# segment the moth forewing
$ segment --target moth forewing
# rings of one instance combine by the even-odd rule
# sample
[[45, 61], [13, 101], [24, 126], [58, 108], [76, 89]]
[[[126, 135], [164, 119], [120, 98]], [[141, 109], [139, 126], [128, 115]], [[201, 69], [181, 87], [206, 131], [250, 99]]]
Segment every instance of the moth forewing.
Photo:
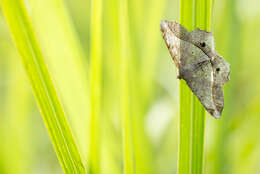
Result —
[[192, 31], [191, 31], [189, 36], [190, 36], [188, 41], [196, 46], [202, 50], [209, 58], [213, 59], [215, 54], [216, 54], [215, 50], [215, 46], [213, 34], [212, 33], [207, 31], [201, 30], [198, 28]]
[[179, 69], [180, 65], [180, 51], [179, 53], [180, 44], [181, 40], [177, 37], [173, 33], [170, 29], [167, 22], [165, 21], [161, 21], [161, 25], [160, 27], [162, 34], [162, 35], [170, 53], [173, 60], [177, 68]]

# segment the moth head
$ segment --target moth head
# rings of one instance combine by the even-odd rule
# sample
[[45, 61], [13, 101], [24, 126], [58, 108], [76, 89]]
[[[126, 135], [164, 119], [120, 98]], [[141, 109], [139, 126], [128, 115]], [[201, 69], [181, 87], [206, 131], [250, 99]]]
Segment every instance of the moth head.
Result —
[[227, 62], [221, 57], [217, 55], [216, 56], [215, 58], [214, 58], [212, 62], [214, 74], [215, 76], [214, 81], [215, 85], [219, 86], [223, 86], [228, 80], [229, 82], [230, 76], [230, 64]]

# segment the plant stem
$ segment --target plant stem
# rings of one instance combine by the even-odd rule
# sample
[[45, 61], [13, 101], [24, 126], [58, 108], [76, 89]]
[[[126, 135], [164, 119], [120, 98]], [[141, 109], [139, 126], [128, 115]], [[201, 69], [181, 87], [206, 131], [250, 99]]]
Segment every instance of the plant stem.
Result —
[[[204, 154], [204, 150], [205, 128], [205, 124], [206, 114], [205, 110], [195, 95], [193, 95], [193, 110], [192, 115], [193, 113], [192, 139], [192, 155], [191, 168], [191, 172], [195, 174], [199, 174], [203, 173]], [[210, 26], [212, 10], [212, 0], [196, 0], [195, 3], [195, 27], [199, 27], [200, 29], [209, 31], [210, 30]]]
[[[184, 81], [180, 81], [180, 115], [179, 146], [178, 173], [183, 174], [190, 173], [195, 174], [199, 174], [203, 173], [204, 146], [205, 130], [205, 110], [195, 95], [191, 94], [191, 93]], [[196, 27], [198, 27], [203, 30], [209, 30], [210, 28], [211, 17], [213, 4], [212, 0], [181, 0], [181, 24], [185, 26], [190, 31]]]
[[122, 128], [123, 146], [124, 174], [134, 174], [133, 152], [132, 127], [132, 121], [131, 121], [129, 113], [130, 113], [129, 106], [129, 96], [128, 73], [128, 67], [130, 60], [129, 40], [128, 13], [128, 1], [126, 0], [120, 0], [119, 3], [119, 28], [120, 36], [119, 34], [120, 42], [120, 90], [120, 99], [121, 107], [120, 105], [121, 113], [121, 119], [122, 125], [121, 123]]
[[[180, 111], [179, 124], [178, 157], [178, 164], [177, 173], [180, 174], [188, 174], [190, 173], [191, 151], [191, 144], [192, 144], [191, 140], [192, 136], [191, 132], [192, 126], [192, 122], [191, 124], [192, 119], [191, 110], [192, 94], [189, 88], [183, 80], [179, 80], [179, 93]], [[181, 0], [180, 3], [180, 23], [190, 31], [193, 27], [193, 0]]]
[[90, 174], [100, 174], [100, 136], [101, 136], [100, 132], [101, 126], [100, 127], [101, 101], [101, 95], [102, 83], [101, 85], [102, 77], [102, 62], [101, 58], [102, 46], [102, 0], [92, 0], [91, 3], [91, 25], [90, 23], [91, 31], [91, 74], [90, 72], [91, 78], [90, 94], [91, 96], [91, 103], [90, 126], [90, 146], [89, 157], [90, 169], [89, 167]]

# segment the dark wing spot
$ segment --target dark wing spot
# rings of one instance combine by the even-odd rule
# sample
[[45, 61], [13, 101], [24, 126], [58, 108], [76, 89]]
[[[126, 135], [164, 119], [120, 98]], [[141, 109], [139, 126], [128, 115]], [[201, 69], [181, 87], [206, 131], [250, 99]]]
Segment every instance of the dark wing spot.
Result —
[[206, 43], [205, 42], [201, 42], [200, 45], [201, 47], [205, 47], [206, 45]]
[[220, 70], [220, 68], [216, 68], [216, 71], [219, 72]]

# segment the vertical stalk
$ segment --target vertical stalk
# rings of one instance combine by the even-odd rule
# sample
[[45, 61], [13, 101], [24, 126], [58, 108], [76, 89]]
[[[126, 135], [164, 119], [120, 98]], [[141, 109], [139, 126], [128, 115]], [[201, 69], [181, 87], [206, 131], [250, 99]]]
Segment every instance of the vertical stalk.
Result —
[[120, 82], [119, 78], [121, 74], [119, 70], [120, 64], [119, 25], [119, 0], [111, 0], [109, 1], [104, 1], [103, 7], [104, 15], [104, 24], [106, 30], [103, 41], [103, 45], [105, 45], [103, 59], [104, 59], [103, 68], [105, 76], [103, 86], [103, 91], [104, 107], [102, 108], [105, 114], [102, 118], [102, 120], [105, 124], [102, 125], [105, 136], [102, 137], [102, 160], [101, 173], [122, 174], [122, 165], [119, 165], [119, 161], [123, 161], [122, 152], [122, 140], [120, 136], [121, 132], [117, 129], [119, 125], [115, 126], [115, 120], [120, 122], [120, 103], [119, 99], [120, 95], [119, 91], [120, 87]]
[[[137, 174], [152, 174], [157, 173], [156, 168], [154, 164], [156, 162], [155, 157], [154, 148], [145, 127], [147, 118], [147, 112], [150, 106], [150, 102], [154, 96], [155, 82], [154, 78], [157, 71], [158, 51], [158, 41], [161, 37], [158, 33], [151, 29], [158, 27], [164, 8], [165, 1], [151, 0], [149, 1], [149, 5], [142, 5], [147, 2], [138, 0], [138, 5], [141, 2], [141, 6], [135, 6], [136, 0], [131, 0], [130, 5], [132, 4], [132, 10], [129, 10], [132, 21], [132, 32], [131, 38], [139, 39], [138, 42], [132, 43], [134, 48], [133, 52], [135, 51], [133, 58], [135, 61], [134, 67], [131, 71], [131, 75], [130, 79], [135, 83], [131, 85], [131, 92], [134, 96], [132, 101], [133, 105], [133, 139], [134, 147], [135, 165], [135, 169]], [[139, 15], [137, 10], [136, 12], [136, 7], [141, 10]], [[136, 33], [134, 28], [139, 29]], [[145, 11], [148, 11], [144, 14], [141, 14]], [[142, 34], [137, 36], [137, 33]]]
[[101, 82], [102, 64], [101, 58], [102, 46], [102, 0], [91, 0], [91, 22], [90, 26], [91, 40], [91, 69], [90, 76], [91, 74], [90, 80], [91, 78], [90, 91], [91, 97], [90, 101], [91, 105], [90, 122], [90, 141], [89, 162], [89, 168], [90, 174], [99, 174], [100, 172], [100, 131], [101, 127], [100, 125], [101, 103], [101, 92], [102, 86]]
[[[195, 174], [199, 174], [203, 173], [204, 154], [204, 150], [205, 128], [205, 118], [206, 114], [205, 110], [195, 95], [193, 95], [193, 104], [192, 113], [193, 117], [192, 124], [193, 124], [192, 129], [192, 155], [191, 168], [191, 172]], [[195, 0], [195, 27], [201, 28], [200, 29], [209, 31], [210, 29], [211, 17], [213, 4], [212, 0]]]
[[123, 142], [124, 170], [124, 174], [134, 174], [133, 154], [133, 150], [132, 133], [131, 129], [132, 127], [132, 122], [130, 118], [129, 111], [129, 95], [128, 74], [128, 69], [130, 54], [129, 47], [128, 14], [128, 1], [126, 0], [120, 0], [119, 3], [119, 22], [120, 36], [119, 34], [120, 40], [120, 79], [120, 99], [121, 107], [120, 105], [121, 113], [122, 130]]
[[[178, 162], [177, 173], [180, 174], [186, 174], [190, 173], [191, 151], [191, 138], [192, 134], [191, 133], [192, 125], [191, 121], [192, 119], [191, 110], [192, 94], [190, 90], [186, 84], [185, 81], [181, 80], [179, 82], [179, 96], [180, 110], [179, 125], [178, 156]], [[180, 3], [180, 23], [189, 30], [193, 29], [193, 0], [181, 0]]]
[[[178, 173], [183, 174], [190, 173], [195, 174], [199, 174], [203, 173], [204, 146], [205, 130], [205, 111], [203, 107], [195, 95], [192, 94], [187, 86], [184, 81], [180, 81], [180, 105], [179, 140], [178, 163]], [[180, 15], [180, 22], [190, 31], [195, 28], [198, 27], [203, 30], [210, 30], [211, 14], [212, 14], [213, 0], [181, 0]]]

